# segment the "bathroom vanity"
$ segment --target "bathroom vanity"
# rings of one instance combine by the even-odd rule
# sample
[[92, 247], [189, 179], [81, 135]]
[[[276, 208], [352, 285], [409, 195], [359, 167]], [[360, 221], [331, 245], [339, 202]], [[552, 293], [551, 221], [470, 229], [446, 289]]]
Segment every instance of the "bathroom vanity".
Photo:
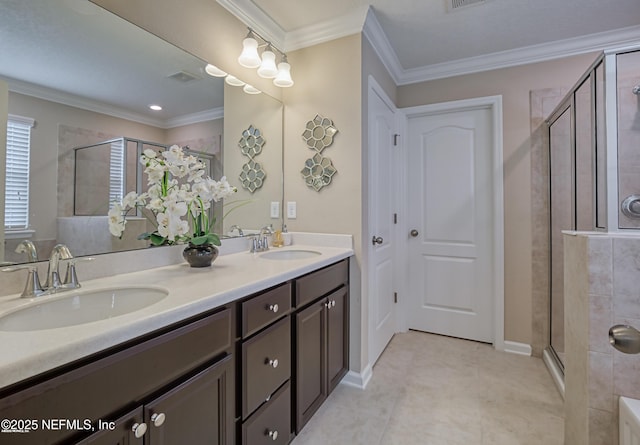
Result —
[[[180, 265], [118, 276], [119, 284], [149, 282], [169, 289], [169, 297], [143, 310], [109, 320], [63, 328], [24, 332], [0, 332], [0, 340], [7, 349], [35, 346], [18, 360], [0, 359], [0, 419], [9, 419], [1, 428], [28, 432], [5, 432], [0, 436], [2, 444], [234, 444], [289, 443], [346, 373], [348, 368], [348, 294], [350, 249], [312, 247], [320, 253], [317, 257], [292, 260], [269, 259], [245, 252], [222, 256], [210, 271], [196, 271]], [[92, 280], [87, 286], [103, 286], [109, 279]], [[56, 354], [59, 360], [44, 360]], [[47, 346], [54, 352], [47, 356]]]

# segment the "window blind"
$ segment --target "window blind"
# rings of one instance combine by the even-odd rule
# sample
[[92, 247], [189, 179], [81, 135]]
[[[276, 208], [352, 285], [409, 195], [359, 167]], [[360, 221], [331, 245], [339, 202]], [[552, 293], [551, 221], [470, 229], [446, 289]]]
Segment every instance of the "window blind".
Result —
[[110, 159], [109, 186], [109, 209], [113, 206], [114, 201], [120, 202], [124, 195], [124, 182], [125, 168], [124, 163], [125, 159], [124, 146], [124, 139], [119, 139], [111, 142]]
[[29, 224], [29, 178], [31, 129], [35, 123], [33, 119], [13, 115], [9, 115], [7, 126], [6, 171], [5, 198], [5, 230], [12, 230], [27, 229]]

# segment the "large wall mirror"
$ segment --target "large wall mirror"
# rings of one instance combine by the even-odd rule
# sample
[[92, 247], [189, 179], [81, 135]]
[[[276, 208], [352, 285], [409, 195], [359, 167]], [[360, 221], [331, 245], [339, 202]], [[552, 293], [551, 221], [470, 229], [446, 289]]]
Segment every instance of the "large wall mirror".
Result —
[[[215, 180], [224, 175], [239, 191], [237, 199], [248, 203], [221, 219], [228, 209], [219, 207], [214, 210], [218, 218], [217, 231], [229, 236], [239, 234], [230, 226], [239, 226], [247, 233], [269, 224], [280, 225], [282, 218], [271, 214], [272, 203], [277, 202], [282, 209], [283, 185], [282, 160], [283, 107], [281, 102], [265, 94], [250, 95], [205, 73], [207, 62], [193, 56], [86, 0], [3, 0], [0, 4], [0, 79], [9, 85], [8, 114], [32, 118], [29, 194], [29, 233], [3, 230], [4, 263], [21, 263], [29, 260], [27, 254], [14, 251], [27, 238], [36, 246], [39, 260], [47, 259], [54, 244], [63, 242], [77, 256], [148, 247], [148, 242], [136, 240], [137, 235], [147, 230], [148, 221], [131, 219], [121, 240], [110, 235], [105, 211], [109, 200], [109, 175], [114, 145], [122, 144], [125, 192], [140, 183], [134, 172], [140, 146], [160, 147], [177, 144], [203, 154]], [[265, 141], [258, 159], [265, 175], [260, 187], [250, 190], [244, 187], [241, 177], [247, 159], [239, 143], [249, 127], [259, 128]], [[162, 111], [151, 111], [150, 105], [162, 105]]]

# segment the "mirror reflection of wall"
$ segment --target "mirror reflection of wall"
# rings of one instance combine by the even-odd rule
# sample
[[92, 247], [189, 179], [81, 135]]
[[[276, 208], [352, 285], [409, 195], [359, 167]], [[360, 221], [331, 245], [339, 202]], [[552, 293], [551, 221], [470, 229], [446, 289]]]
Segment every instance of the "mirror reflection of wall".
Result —
[[[69, 245], [74, 256], [87, 255], [148, 246], [146, 242], [136, 243], [137, 230], [128, 224], [125, 234], [134, 238], [119, 240], [110, 236], [105, 214], [98, 216], [108, 204], [88, 195], [82, 216], [74, 215], [75, 148], [124, 137], [166, 145], [176, 144], [213, 155], [213, 177], [218, 180], [223, 174], [222, 156], [223, 136], [223, 80], [209, 76], [203, 71], [206, 63], [91, 3], [62, 0], [4, 0], [0, 5], [0, 26], [4, 30], [0, 51], [10, 56], [0, 60], [0, 80], [5, 79], [9, 85], [8, 110], [3, 110], [0, 102], [0, 122], [9, 114], [28, 117], [35, 121], [31, 135], [29, 229], [41, 260], [47, 259], [52, 246], [59, 242]], [[29, 234], [19, 233], [1, 242], [6, 253], [0, 255], [0, 261], [27, 262], [27, 255], [14, 253], [14, 249]], [[277, 155], [278, 169], [274, 169], [270, 179], [279, 184], [279, 195], [267, 198], [282, 201], [282, 152]], [[81, 172], [86, 176], [104, 176], [104, 167], [84, 159]], [[279, 133], [272, 136], [282, 150], [282, 110], [280, 105], [277, 112], [280, 120]], [[246, 110], [259, 108], [266, 95], [260, 99], [242, 106]], [[152, 113], [147, 106], [161, 100], [164, 110]], [[233, 185], [239, 186], [235, 173], [228, 177]], [[40, 69], [45, 62], [48, 70]]]
[[[230, 232], [230, 227], [237, 225], [248, 234], [272, 223], [274, 228], [279, 230], [282, 219], [283, 173], [283, 107], [282, 103], [265, 94], [250, 95], [243, 92], [242, 88], [225, 85], [224, 160], [224, 171], [229, 182], [238, 188], [238, 192], [233, 201], [250, 201], [250, 204], [240, 206], [228, 213], [230, 208], [234, 203], [225, 203], [224, 211], [227, 215], [224, 220], [224, 233], [237, 235], [238, 231]], [[239, 143], [244, 133], [251, 126], [258, 130], [265, 141], [259, 155], [255, 156], [254, 161], [259, 163], [266, 176], [259, 187], [251, 191], [243, 186], [239, 177], [244, 165], [250, 161], [249, 156], [243, 155]], [[279, 203], [280, 211], [276, 217], [271, 216], [271, 202]]]

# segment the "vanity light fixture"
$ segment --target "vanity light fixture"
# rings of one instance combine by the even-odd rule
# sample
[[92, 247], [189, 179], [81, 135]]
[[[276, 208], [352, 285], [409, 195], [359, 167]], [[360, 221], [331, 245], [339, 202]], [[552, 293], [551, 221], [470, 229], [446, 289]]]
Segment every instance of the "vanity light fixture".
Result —
[[251, 85], [247, 84], [245, 84], [243, 88], [243, 90], [245, 93], [254, 95], [261, 94], [261, 91]]
[[[289, 87], [294, 84], [290, 71], [291, 67], [288, 62], [286, 54], [277, 48], [270, 42], [250, 28], [246, 37], [243, 41], [243, 49], [238, 59], [240, 65], [247, 68], [257, 68], [257, 73], [260, 77], [272, 79], [274, 84], [279, 87]], [[276, 66], [276, 53], [280, 53], [281, 61]], [[259, 47], [265, 47], [261, 57], [258, 51]], [[262, 42], [260, 45], [259, 40]]]
[[227, 73], [223, 71], [214, 65], [210, 64], [207, 64], [205, 68], [205, 72], [211, 76], [216, 77], [226, 77]]
[[150, 105], [149, 104], [149, 108], [152, 110], [157, 111], [161, 111], [162, 109], [162, 107], [158, 105], [154, 104]]
[[258, 68], [262, 62], [260, 57], [258, 53], [258, 41], [254, 37], [254, 32], [249, 27], [249, 31], [246, 37], [243, 41], [243, 49], [241, 54], [238, 58], [238, 61], [241, 66], [248, 68]]
[[235, 77], [231, 75], [227, 75], [225, 78], [225, 82], [230, 85], [233, 86], [244, 86], [245, 84], [246, 83], [242, 81]]

